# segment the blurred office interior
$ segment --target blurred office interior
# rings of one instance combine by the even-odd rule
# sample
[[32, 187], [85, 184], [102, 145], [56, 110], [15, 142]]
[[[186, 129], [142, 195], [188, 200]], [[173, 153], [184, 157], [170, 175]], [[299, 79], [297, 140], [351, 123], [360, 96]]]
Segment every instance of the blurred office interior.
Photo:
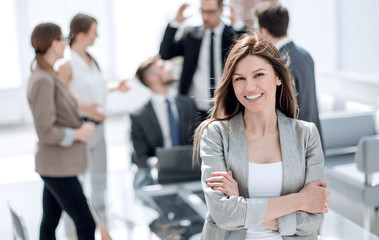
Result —
[[[23, 216], [31, 239], [37, 239], [41, 212], [41, 191], [42, 181], [34, 170], [34, 146], [37, 138], [33, 128], [31, 114], [27, 103], [25, 90], [34, 53], [30, 44], [30, 34], [35, 25], [41, 22], [54, 22], [61, 26], [64, 34], [69, 35], [69, 22], [73, 15], [80, 12], [95, 16], [98, 21], [98, 37], [96, 44], [90, 50], [99, 63], [107, 79], [111, 81], [121, 78], [128, 78], [133, 89], [126, 93], [113, 93], [109, 95], [106, 108], [109, 117], [106, 123], [106, 138], [108, 145], [108, 170], [111, 178], [108, 200], [114, 209], [121, 209], [119, 215], [114, 212], [109, 215], [113, 217], [110, 222], [115, 239], [159, 239], [149, 233], [149, 222], [154, 216], [154, 211], [146, 209], [141, 205], [134, 205], [138, 200], [132, 188], [133, 173], [135, 172], [130, 162], [131, 145], [129, 137], [129, 122], [128, 115], [147, 101], [150, 95], [149, 91], [133, 78], [136, 69], [142, 60], [158, 53], [160, 42], [167, 23], [173, 18], [182, 2], [175, 0], [143, 0], [135, 1], [113, 0], [2, 0], [0, 4], [0, 20], [2, 55], [0, 62], [0, 137], [0, 231], [1, 239], [12, 239], [12, 224], [7, 202], [8, 200]], [[328, 118], [341, 114], [377, 113], [379, 106], [379, 33], [376, 29], [379, 22], [379, 1], [375, 0], [356, 1], [352, 0], [280, 0], [282, 4], [288, 8], [290, 15], [289, 36], [299, 45], [309, 51], [315, 61], [317, 89], [320, 117]], [[364, 227], [363, 205], [357, 204], [357, 208], [351, 209], [348, 197], [336, 193], [331, 205], [332, 212], [353, 225]], [[257, 0], [230, 0], [225, 3], [234, 5], [247, 24], [251, 24], [250, 8]], [[199, 24], [201, 20], [199, 12], [199, 0], [186, 0], [191, 5], [185, 14], [189, 17], [185, 24]], [[379, 215], [377, 207], [372, 214], [371, 231], [379, 237]], [[58, 239], [64, 239], [61, 225], [58, 230]], [[224, 19], [227, 23], [229, 11], [227, 7], [224, 12]], [[180, 59], [172, 63], [180, 70]]]

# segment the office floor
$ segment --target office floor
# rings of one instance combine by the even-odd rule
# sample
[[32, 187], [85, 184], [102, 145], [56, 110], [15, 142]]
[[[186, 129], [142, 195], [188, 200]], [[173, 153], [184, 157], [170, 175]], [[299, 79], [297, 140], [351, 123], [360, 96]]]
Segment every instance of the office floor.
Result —
[[[0, 233], [1, 239], [12, 239], [11, 220], [9, 211], [7, 205], [8, 200], [23, 216], [29, 233], [30, 239], [38, 239], [38, 231], [41, 215], [41, 202], [42, 182], [39, 177], [34, 171], [34, 144], [36, 141], [36, 136], [32, 125], [0, 126], [0, 159], [1, 163], [0, 172]], [[123, 115], [116, 115], [107, 120], [106, 125], [106, 137], [108, 149], [108, 168], [109, 174], [116, 173], [122, 171], [126, 172], [125, 181], [125, 186], [132, 190], [131, 182], [133, 178], [133, 171], [130, 167], [130, 156], [129, 158], [130, 144], [127, 135], [129, 128], [128, 118]], [[140, 240], [149, 239], [154, 240], [155, 238], [149, 234], [147, 227], [139, 226], [130, 227], [126, 221], [117, 221], [117, 215], [116, 220], [111, 222], [111, 227], [110, 232], [114, 239], [136, 239]], [[346, 208], [349, 208], [349, 203], [342, 197], [336, 195], [331, 204], [335, 211], [348, 217], [358, 224], [362, 223], [360, 212], [361, 207], [357, 206], [354, 210], [347, 213]], [[374, 221], [374, 233], [379, 236], [379, 217], [377, 212]], [[58, 239], [65, 239], [62, 225], [60, 224], [57, 231], [57, 235]], [[121, 197], [116, 194], [115, 197]]]

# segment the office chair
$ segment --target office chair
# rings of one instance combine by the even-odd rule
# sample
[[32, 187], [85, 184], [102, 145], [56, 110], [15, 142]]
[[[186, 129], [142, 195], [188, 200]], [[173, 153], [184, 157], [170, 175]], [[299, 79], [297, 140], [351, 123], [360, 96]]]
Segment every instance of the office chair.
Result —
[[363, 204], [364, 208], [363, 217], [363, 227], [368, 231], [372, 231], [372, 215], [379, 206], [379, 135], [375, 135], [371, 136], [362, 137], [358, 144], [358, 149], [354, 156], [355, 162], [346, 164], [337, 165], [331, 168], [324, 168], [329, 182], [328, 186], [332, 193], [332, 195], [334, 191], [344, 196], [356, 204]]
[[375, 209], [379, 207], [379, 185], [378, 181], [379, 165], [379, 135], [375, 135], [373, 136], [366, 136], [361, 139], [358, 145], [359, 148], [355, 155], [355, 162], [357, 166], [358, 170], [364, 173], [364, 184], [363, 201], [365, 205], [364, 220], [364, 226], [367, 230], [371, 231], [371, 222], [372, 218], [371, 214], [375, 212]]
[[14, 240], [29, 240], [27, 231], [26, 226], [22, 217], [22, 216], [17, 213], [8, 201], [8, 207], [10, 211], [12, 219], [13, 231], [13, 236]]

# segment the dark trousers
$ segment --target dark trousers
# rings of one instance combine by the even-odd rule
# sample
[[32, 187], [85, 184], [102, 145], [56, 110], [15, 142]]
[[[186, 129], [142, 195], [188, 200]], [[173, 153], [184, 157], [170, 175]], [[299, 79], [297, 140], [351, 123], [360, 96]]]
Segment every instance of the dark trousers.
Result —
[[65, 177], [61, 178], [49, 177], [40, 177], [44, 180], [43, 199], [43, 214], [40, 229], [40, 240], [52, 240], [56, 239], [55, 235], [55, 231], [60, 219], [63, 210], [66, 211], [73, 220], [75, 224], [78, 238], [78, 240], [93, 240], [95, 239], [94, 235], [96, 227], [95, 221], [92, 216], [82, 189], [81, 185], [76, 177]]

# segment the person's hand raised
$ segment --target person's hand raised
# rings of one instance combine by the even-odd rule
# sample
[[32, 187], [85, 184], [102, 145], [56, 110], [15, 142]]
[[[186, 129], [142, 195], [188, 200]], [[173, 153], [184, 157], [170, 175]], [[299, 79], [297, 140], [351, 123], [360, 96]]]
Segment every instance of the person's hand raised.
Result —
[[175, 21], [180, 23], [186, 20], [186, 17], [184, 17], [184, 13], [185, 9], [190, 5], [186, 3], [185, 3], [183, 4], [182, 4], [177, 13], [176, 18], [175, 16]]
[[119, 82], [117, 86], [117, 90], [121, 92], [128, 92], [126, 91], [130, 90], [131, 86], [128, 84], [126, 79], [119, 81]]
[[229, 5], [230, 13], [230, 18], [229, 16], [232, 25], [240, 19], [240, 18], [234, 6], [233, 6], [229, 4], [228, 7]]

